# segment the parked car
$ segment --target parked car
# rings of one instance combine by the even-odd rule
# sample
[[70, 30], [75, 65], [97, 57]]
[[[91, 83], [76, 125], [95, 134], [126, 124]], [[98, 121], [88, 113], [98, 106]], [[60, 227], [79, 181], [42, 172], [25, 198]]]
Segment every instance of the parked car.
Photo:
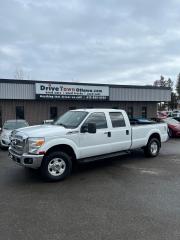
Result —
[[180, 118], [180, 110], [174, 110], [172, 114], [173, 119], [175, 117], [176, 117]]
[[169, 110], [171, 111], [158, 111], [157, 114], [157, 118], [161, 119], [160, 118], [172, 117], [173, 113], [173, 111]]
[[161, 121], [168, 124], [168, 133], [170, 137], [179, 137], [180, 135], [180, 122], [171, 117], [164, 119], [161, 120]]
[[53, 119], [49, 119], [47, 120], [43, 120], [42, 124], [46, 124], [47, 125], [55, 123], [54, 122], [54, 120]]
[[136, 148], [142, 148], [146, 156], [151, 157], [156, 157], [158, 154], [161, 147], [161, 142], [165, 142], [168, 138], [166, 123], [159, 123], [144, 125], [131, 126], [127, 115], [124, 110], [106, 109], [82, 109], [78, 110], [72, 110], [67, 112], [63, 115], [52, 125], [44, 125], [29, 127], [21, 130], [13, 131], [11, 144], [9, 148], [9, 157], [21, 166], [38, 169], [39, 167], [43, 176], [49, 180], [54, 181], [63, 179], [69, 175], [72, 169], [72, 164], [78, 162], [82, 163], [120, 155]]
[[10, 144], [10, 136], [12, 131], [16, 129], [23, 128], [28, 126], [30, 125], [26, 122], [28, 121], [22, 120], [7, 120], [4, 124], [2, 128], [2, 131], [0, 135], [0, 147], [3, 148], [8, 148]]
[[166, 111], [158, 111], [157, 114], [157, 118], [159, 119], [163, 119], [168, 117], [168, 115]]
[[155, 121], [147, 119], [141, 118], [132, 118], [130, 119], [129, 120], [131, 125], [146, 124], [151, 124], [155, 123]]
[[179, 122], [180, 122], [180, 117], [172, 117]]

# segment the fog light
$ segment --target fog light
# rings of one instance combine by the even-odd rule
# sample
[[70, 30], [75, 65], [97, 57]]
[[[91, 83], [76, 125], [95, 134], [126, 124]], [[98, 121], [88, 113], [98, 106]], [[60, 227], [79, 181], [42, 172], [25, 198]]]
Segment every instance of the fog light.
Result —
[[33, 163], [33, 159], [31, 158], [25, 158], [24, 161], [25, 164], [32, 164]]

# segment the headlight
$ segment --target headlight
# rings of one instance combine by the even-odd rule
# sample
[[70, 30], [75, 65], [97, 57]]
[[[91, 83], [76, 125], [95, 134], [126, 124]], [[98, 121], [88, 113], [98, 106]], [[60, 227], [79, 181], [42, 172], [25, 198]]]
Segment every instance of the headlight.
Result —
[[31, 153], [36, 154], [39, 148], [45, 143], [45, 139], [43, 138], [28, 138], [28, 152]]
[[8, 139], [8, 136], [4, 133], [2, 133], [1, 138], [4, 139]]

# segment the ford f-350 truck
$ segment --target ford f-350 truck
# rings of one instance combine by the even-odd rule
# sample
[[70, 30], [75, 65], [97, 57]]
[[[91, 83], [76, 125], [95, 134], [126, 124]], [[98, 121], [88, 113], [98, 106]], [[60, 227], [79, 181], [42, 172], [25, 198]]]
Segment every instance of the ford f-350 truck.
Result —
[[27, 127], [13, 131], [11, 135], [11, 143], [9, 149], [9, 157], [21, 166], [37, 169], [39, 168], [43, 176], [52, 181], [61, 180], [68, 176], [71, 172], [73, 163], [80, 162], [86, 162], [116, 156], [134, 149], [141, 148], [143, 149], [146, 156], [151, 157], [156, 157], [158, 154], [161, 147], [161, 143], [166, 141], [168, 139], [167, 128], [167, 124], [163, 123], [156, 123], [144, 125], [131, 126], [128, 116], [124, 110], [106, 109], [80, 109], [67, 112], [56, 120], [53, 125], [42, 125]]

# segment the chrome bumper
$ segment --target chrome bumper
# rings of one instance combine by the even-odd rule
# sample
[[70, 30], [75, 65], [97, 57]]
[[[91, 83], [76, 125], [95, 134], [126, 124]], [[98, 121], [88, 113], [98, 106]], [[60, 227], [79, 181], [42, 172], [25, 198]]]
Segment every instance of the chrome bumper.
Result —
[[44, 156], [45, 155], [35, 155], [25, 154], [19, 155], [17, 154], [13, 151], [12, 150], [10, 146], [9, 149], [9, 158], [15, 162], [19, 165], [26, 167], [37, 169], [41, 166], [42, 160]]
[[0, 144], [2, 147], [7, 147], [8, 148], [10, 144], [10, 141], [3, 139], [1, 139]]

